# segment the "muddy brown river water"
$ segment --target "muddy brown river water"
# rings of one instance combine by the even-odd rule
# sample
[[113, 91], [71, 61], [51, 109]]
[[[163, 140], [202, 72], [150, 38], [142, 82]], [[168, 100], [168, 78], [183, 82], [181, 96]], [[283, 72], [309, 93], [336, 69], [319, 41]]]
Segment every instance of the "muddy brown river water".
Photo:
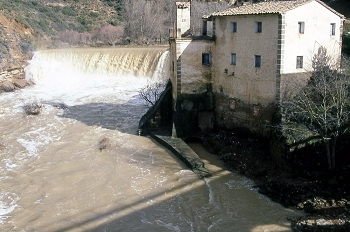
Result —
[[[19, 91], [0, 94], [0, 231], [174, 231], [178, 232], [199, 231], [290, 231], [290, 224], [287, 218], [297, 216], [298, 212], [283, 208], [257, 192], [251, 180], [224, 170], [221, 163], [197, 144], [189, 144], [204, 159], [206, 166], [213, 174], [211, 178], [200, 179], [171, 153], [150, 138], [137, 136], [137, 127], [139, 119], [146, 110], [143, 102], [138, 95], [138, 90], [146, 85], [150, 79], [157, 80], [168, 78], [167, 53], [166, 48], [119, 48], [114, 49], [83, 49], [38, 51], [26, 69], [27, 78], [33, 79], [37, 85]], [[22, 105], [36, 100], [44, 105], [39, 115], [30, 116], [23, 114]], [[105, 138], [109, 143], [106, 149], [100, 150], [98, 142]]]

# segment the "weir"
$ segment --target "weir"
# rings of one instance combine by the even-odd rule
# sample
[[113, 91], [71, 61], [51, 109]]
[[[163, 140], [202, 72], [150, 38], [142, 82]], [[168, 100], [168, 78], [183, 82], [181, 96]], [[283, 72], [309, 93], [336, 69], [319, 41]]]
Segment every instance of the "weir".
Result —
[[157, 79], [162, 78], [162, 75], [167, 75], [168, 71], [167, 58], [168, 54], [167, 47], [149, 47], [145, 48], [141, 47], [139, 48], [101, 48], [79, 49], [56, 49], [39, 51], [35, 53], [33, 58], [30, 62], [30, 64], [25, 70], [27, 79], [33, 79], [36, 81], [46, 75], [50, 76], [61, 75], [67, 70], [71, 73], [102, 75], [121, 77], [132, 75], [137, 77], [141, 77]]

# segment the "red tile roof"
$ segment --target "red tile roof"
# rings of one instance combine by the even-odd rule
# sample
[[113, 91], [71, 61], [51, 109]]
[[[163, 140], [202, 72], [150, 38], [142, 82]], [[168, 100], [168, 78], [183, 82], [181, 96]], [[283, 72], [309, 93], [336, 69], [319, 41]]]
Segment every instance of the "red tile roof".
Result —
[[342, 18], [346, 18], [344, 16], [333, 9], [323, 2], [319, 0], [290, 0], [288, 1], [269, 1], [252, 4], [243, 5], [238, 7], [231, 7], [223, 11], [213, 13], [209, 15], [202, 17], [204, 18], [208, 18], [212, 16], [225, 16], [240, 15], [263, 14], [282, 14], [288, 11], [299, 7], [305, 4], [315, 1], [319, 3], [335, 14]]

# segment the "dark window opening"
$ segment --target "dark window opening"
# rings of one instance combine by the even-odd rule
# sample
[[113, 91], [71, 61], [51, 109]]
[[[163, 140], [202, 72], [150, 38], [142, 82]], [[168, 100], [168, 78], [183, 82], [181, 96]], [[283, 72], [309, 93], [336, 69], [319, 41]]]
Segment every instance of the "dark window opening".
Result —
[[230, 25], [230, 32], [233, 33], [237, 32], [237, 23], [235, 22], [231, 22]]
[[254, 59], [254, 63], [255, 67], [261, 67], [261, 56], [259, 55], [255, 55]]
[[297, 61], [296, 68], [298, 69], [302, 69], [303, 67], [303, 56], [297, 56]]
[[305, 23], [303, 22], [298, 22], [298, 30], [300, 34], [304, 34], [305, 27]]
[[255, 32], [257, 33], [261, 33], [262, 31], [262, 22], [255, 22], [254, 27]]
[[210, 54], [208, 53], [202, 53], [202, 64], [205, 65], [210, 65]]

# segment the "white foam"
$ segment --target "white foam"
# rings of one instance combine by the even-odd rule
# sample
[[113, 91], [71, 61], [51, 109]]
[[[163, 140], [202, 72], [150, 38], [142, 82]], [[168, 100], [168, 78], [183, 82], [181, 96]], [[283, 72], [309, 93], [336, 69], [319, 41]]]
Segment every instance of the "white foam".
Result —
[[156, 220], [155, 222], [160, 226], [164, 227], [171, 231], [179, 232], [181, 231], [179, 227], [180, 226], [174, 225], [171, 223], [166, 223], [160, 220]]
[[13, 163], [13, 161], [9, 159], [4, 159], [3, 161], [5, 162], [6, 168], [8, 171], [13, 171], [18, 165]]
[[[124, 56], [136, 55], [132, 53], [128, 54], [124, 51], [121, 55], [118, 51], [108, 50], [103, 51], [95, 50], [88, 52], [74, 52], [70, 51], [64, 52], [59, 50], [53, 51], [44, 51], [36, 52], [30, 63], [26, 68], [26, 79], [31, 80], [36, 84], [31, 89], [28, 94], [45, 101], [59, 100], [64, 102], [69, 105], [89, 103], [92, 99], [96, 102], [101, 95], [101, 100], [110, 99], [121, 101], [117, 103], [122, 103], [127, 101], [138, 95], [139, 89], [145, 86], [148, 80], [152, 79], [157, 80], [170, 78], [164, 72], [168, 72], [168, 68], [162, 68], [168, 59], [168, 52], [160, 53], [158, 62], [155, 64], [151, 62], [154, 59], [144, 59], [150, 54], [145, 53], [139, 55], [143, 58], [142, 66], [135, 70], [129, 70], [133, 64], [130, 59], [123, 57]], [[152, 75], [148, 77], [148, 70], [154, 70]]]
[[1, 192], [0, 195], [0, 224], [3, 224], [5, 220], [9, 218], [8, 214], [12, 212], [18, 205], [16, 204], [19, 199], [19, 197], [18, 196], [14, 194]]

